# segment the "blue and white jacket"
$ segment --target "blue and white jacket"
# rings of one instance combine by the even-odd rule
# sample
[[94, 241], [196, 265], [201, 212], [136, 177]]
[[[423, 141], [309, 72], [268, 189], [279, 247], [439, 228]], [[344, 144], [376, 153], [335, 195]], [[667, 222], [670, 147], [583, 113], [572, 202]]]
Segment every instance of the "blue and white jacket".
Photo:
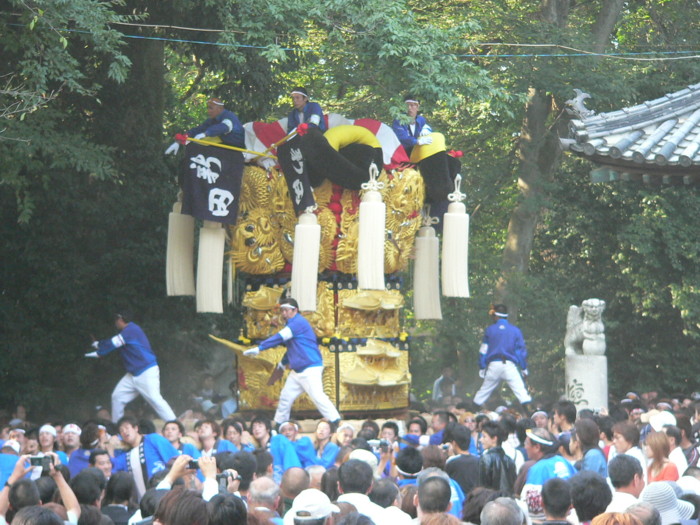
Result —
[[505, 319], [500, 319], [486, 329], [482, 344], [479, 351], [480, 353], [479, 366], [482, 370], [486, 368], [491, 361], [504, 360], [511, 361], [517, 365], [523, 370], [527, 370], [527, 351], [522, 333], [519, 328], [511, 324]]
[[416, 118], [415, 126], [412, 134], [409, 124], [401, 124], [399, 120], [395, 119], [392, 124], [392, 128], [402, 145], [409, 151], [417, 144], [417, 140], [421, 132], [425, 126], [428, 126], [426, 119], [422, 115], [418, 115]]
[[198, 126], [189, 130], [187, 134], [192, 137], [200, 133], [204, 133], [208, 137], [220, 137], [223, 143], [229, 145], [241, 148], [245, 148], [245, 135], [243, 126], [237, 116], [230, 110], [224, 109], [215, 119], [209, 118]]
[[287, 321], [286, 327], [276, 334], [259, 343], [258, 347], [261, 351], [270, 348], [284, 344], [288, 347], [282, 362], [284, 365], [289, 364], [292, 370], [297, 372], [301, 372], [307, 368], [317, 366], [323, 366], [323, 360], [317, 344], [317, 337], [310, 324], [301, 314], [297, 313], [296, 315]]
[[99, 341], [97, 347], [97, 355], [104, 356], [117, 349], [119, 349], [124, 366], [128, 372], [135, 376], [139, 375], [148, 369], [157, 365], [156, 357], [151, 347], [149, 340], [141, 328], [132, 321], [117, 335], [109, 339]]
[[184, 443], [180, 442], [180, 447], [176, 449], [179, 455], [183, 454], [188, 455], [194, 459], [198, 459], [201, 454], [199, 450], [193, 444], [189, 443]]
[[534, 464], [528, 471], [526, 481], [519, 498], [527, 504], [529, 514], [533, 517], [539, 517], [544, 515], [541, 493], [543, 485], [550, 479], [557, 478], [564, 479], [568, 479], [576, 474], [576, 470], [569, 462], [559, 455], [552, 455], [552, 456], [541, 459]]
[[[312, 102], [307, 102], [302, 111], [303, 115], [303, 123], [307, 123], [310, 127], [317, 127], [322, 131], [326, 131], [326, 125], [321, 107], [318, 103]], [[289, 114], [287, 124], [287, 132], [289, 133], [301, 123], [299, 117], [299, 111], [293, 109]]]
[[[153, 433], [142, 436], [142, 442], [139, 447], [143, 446], [143, 458], [145, 459], [146, 471], [149, 478], [158, 472], [165, 470], [168, 461], [179, 454], [173, 445], [164, 437], [158, 434]], [[113, 472], [122, 471], [133, 471], [141, 468], [141, 465], [129, 465], [129, 451], [115, 456], [112, 460], [113, 462]]]

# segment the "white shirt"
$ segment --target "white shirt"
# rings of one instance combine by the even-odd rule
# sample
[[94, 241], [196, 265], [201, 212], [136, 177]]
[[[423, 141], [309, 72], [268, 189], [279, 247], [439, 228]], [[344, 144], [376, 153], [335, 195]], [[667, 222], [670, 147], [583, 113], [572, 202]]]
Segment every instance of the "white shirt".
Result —
[[687, 459], [686, 459], [685, 455], [680, 447], [676, 447], [670, 452], [669, 456], [669, 460], [675, 464], [679, 473], [679, 477], [683, 475], [688, 467]]
[[607, 507], [605, 512], [612, 512], [625, 513], [628, 508], [633, 505], [639, 502], [638, 498], [634, 497], [632, 494], [621, 492], [615, 491], [613, 493], [611, 502]]
[[354, 505], [359, 513], [368, 516], [376, 524], [387, 523], [383, 521], [382, 522], [385, 510], [384, 508], [370, 501], [369, 497], [365, 494], [353, 493], [347, 493], [339, 495], [337, 501], [342, 502], [346, 502]]
[[514, 462], [516, 467], [516, 473], [520, 471], [520, 469], [524, 463], [524, 458], [521, 452], [514, 447], [510, 441], [504, 441], [501, 446], [507, 456], [511, 458]]
[[130, 455], [130, 464], [132, 471], [131, 473], [134, 480], [137, 493], [140, 500], [146, 491], [146, 482], [145, 482], [141, 466], [139, 450], [140, 446], [136, 446], [126, 453]]
[[383, 509], [383, 513], [382, 523], [394, 525], [408, 525], [412, 523], [412, 519], [409, 514], [404, 512], [395, 506], [390, 506]]

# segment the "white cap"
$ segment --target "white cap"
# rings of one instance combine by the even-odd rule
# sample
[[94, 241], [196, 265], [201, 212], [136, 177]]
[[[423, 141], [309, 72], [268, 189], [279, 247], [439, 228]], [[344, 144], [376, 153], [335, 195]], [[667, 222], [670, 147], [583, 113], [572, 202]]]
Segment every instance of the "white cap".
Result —
[[306, 489], [300, 493], [294, 500], [291, 508], [285, 515], [283, 519], [284, 525], [293, 525], [295, 518], [298, 520], [314, 520], [326, 517], [333, 513], [339, 513], [340, 509], [331, 503], [327, 495], [319, 490], [315, 489]]
[[695, 494], [700, 495], [700, 480], [692, 476], [683, 476], [678, 479], [677, 484], [680, 487], [684, 494]]
[[371, 452], [367, 450], [363, 449], [355, 449], [349, 455], [348, 459], [354, 459], [362, 461], [368, 464], [372, 469], [374, 473], [374, 471], [378, 465], [378, 460], [376, 456]]
[[669, 425], [676, 425], [676, 420], [675, 416], [671, 413], [666, 411], [662, 411], [658, 413], [653, 415], [649, 419], [649, 423], [655, 431], [659, 432], [662, 431], [664, 426]]
[[20, 446], [19, 442], [13, 439], [12, 439], [5, 441], [2, 446], [2, 448], [4, 448], [8, 447], [13, 449], [15, 453], [19, 454], [20, 452]]

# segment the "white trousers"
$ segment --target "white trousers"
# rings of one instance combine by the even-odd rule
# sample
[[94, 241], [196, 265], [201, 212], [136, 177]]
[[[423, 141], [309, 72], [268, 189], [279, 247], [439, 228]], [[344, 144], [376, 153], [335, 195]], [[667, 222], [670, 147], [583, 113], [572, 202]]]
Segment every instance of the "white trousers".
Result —
[[479, 391], [475, 394], [474, 401], [475, 405], [481, 405], [487, 401], [495, 389], [500, 385], [502, 381], [506, 381], [511, 390], [521, 404], [528, 403], [532, 400], [526, 388], [523, 380], [516, 365], [512, 362], [492, 361], [487, 368], [483, 383]]
[[277, 409], [273, 420], [278, 424], [282, 424], [290, 419], [291, 409], [294, 402], [298, 396], [305, 392], [307, 393], [323, 417], [332, 422], [340, 419], [340, 415], [328, 396], [324, 393], [322, 377], [323, 371], [323, 366], [318, 366], [314, 367], [310, 367], [299, 373], [292, 371], [289, 374], [281, 393]]
[[123, 415], [125, 406], [131, 401], [140, 395], [151, 405], [161, 419], [165, 421], [176, 419], [176, 416], [169, 404], [163, 397], [160, 392], [160, 375], [158, 366], [154, 366], [146, 370], [138, 376], [134, 376], [128, 372], [117, 384], [112, 394], [112, 418], [113, 422], [117, 422]]

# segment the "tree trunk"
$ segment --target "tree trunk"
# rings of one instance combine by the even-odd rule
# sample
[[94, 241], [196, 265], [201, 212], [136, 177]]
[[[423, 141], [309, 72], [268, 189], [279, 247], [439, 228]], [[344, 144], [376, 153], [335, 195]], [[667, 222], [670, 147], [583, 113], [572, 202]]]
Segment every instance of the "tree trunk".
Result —
[[[513, 320], [517, 319], [518, 302], [512, 291], [512, 286], [518, 278], [527, 274], [530, 255], [538, 221], [543, 202], [543, 187], [554, 171], [560, 159], [560, 148], [556, 132], [548, 128], [547, 124], [555, 104], [553, 98], [542, 89], [530, 88], [518, 148], [519, 165], [518, 170], [518, 183], [520, 194], [520, 201], [511, 214], [501, 266], [501, 276], [497, 284], [494, 296], [495, 301], [506, 304]], [[623, 4], [622, 0], [605, 0], [600, 12], [592, 28], [594, 49], [600, 53], [606, 48]], [[570, 6], [569, 0], [543, 0], [541, 14], [544, 20], [561, 28], [566, 27]]]
[[517, 152], [520, 161], [518, 171], [518, 184], [521, 197], [510, 218], [501, 267], [502, 273], [496, 289], [496, 302], [507, 304], [511, 313], [511, 319], [517, 318], [517, 302], [509, 292], [509, 284], [515, 276], [526, 274], [532, 245], [542, 203], [543, 192], [542, 185], [549, 177], [557, 164], [560, 154], [557, 139], [547, 128], [547, 123], [552, 107], [552, 96], [540, 89], [530, 88]]
[[162, 156], [163, 130], [162, 123], [164, 103], [164, 45], [163, 41], [145, 40], [131, 40], [128, 45], [128, 55], [132, 62], [130, 73], [124, 84], [115, 87], [112, 111], [112, 117], [117, 135], [113, 137], [111, 142], [133, 155], [137, 155], [144, 160]]
[[553, 24], [561, 28], [565, 27], [568, 19], [570, 4], [569, 0], [543, 0], [541, 9], [542, 17], [548, 23]]
[[594, 46], [593, 50], [597, 53], [602, 53], [610, 42], [610, 36], [619, 17], [623, 4], [623, 0], [606, 0], [603, 5], [596, 21], [593, 26], [592, 31], [594, 39]]

